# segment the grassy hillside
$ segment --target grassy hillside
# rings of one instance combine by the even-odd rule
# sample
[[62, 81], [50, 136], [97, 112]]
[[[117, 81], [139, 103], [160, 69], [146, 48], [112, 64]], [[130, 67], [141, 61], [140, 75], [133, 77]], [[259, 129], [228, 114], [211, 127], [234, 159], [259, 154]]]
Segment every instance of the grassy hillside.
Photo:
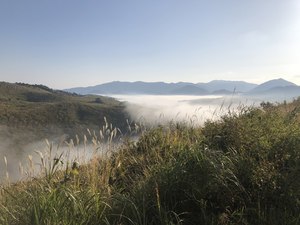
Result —
[[9, 129], [18, 128], [22, 129], [25, 128], [30, 131], [41, 134], [39, 136], [61, 133], [66, 133], [72, 136], [81, 132], [86, 128], [95, 129], [99, 129], [104, 123], [104, 117], [106, 117], [109, 123], [118, 124], [121, 128], [125, 126], [126, 116], [121, 103], [111, 98], [96, 96], [82, 96], [61, 91], [54, 90], [42, 85], [32, 85], [19, 83], [13, 84], [12, 83], [0, 82], [0, 125], [6, 125]]
[[94, 158], [88, 165], [80, 165], [71, 162], [67, 168], [58, 170], [62, 165], [59, 157], [44, 164], [44, 177], [3, 187], [0, 196], [0, 224], [7, 224], [154, 224], [231, 224], [260, 225], [265, 224], [280, 225], [285, 224], [296, 225], [300, 224], [300, 127], [299, 118], [300, 100], [292, 103], [275, 106], [268, 103], [262, 104], [263, 108], [246, 108], [237, 113], [229, 113], [218, 121], [207, 121], [205, 125], [200, 127], [189, 127], [182, 124], [172, 124], [168, 126], [155, 128], [144, 133], [137, 142], [126, 140], [117, 152], [112, 152], [105, 158]]

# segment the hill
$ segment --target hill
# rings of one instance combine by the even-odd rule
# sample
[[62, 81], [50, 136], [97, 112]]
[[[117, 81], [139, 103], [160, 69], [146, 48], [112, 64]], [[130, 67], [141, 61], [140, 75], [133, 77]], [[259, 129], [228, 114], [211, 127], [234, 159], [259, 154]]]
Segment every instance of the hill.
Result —
[[54, 90], [42, 85], [32, 85], [20, 83], [13, 83], [0, 82], [0, 125], [13, 129], [21, 129], [25, 128], [28, 132], [32, 131], [40, 136], [52, 134], [63, 133], [73, 136], [87, 128], [94, 129], [98, 129], [105, 123], [103, 119], [105, 116], [110, 123], [117, 124], [121, 126], [125, 126], [126, 116], [123, 105], [114, 99], [106, 97], [89, 95], [83, 96], [62, 91]]

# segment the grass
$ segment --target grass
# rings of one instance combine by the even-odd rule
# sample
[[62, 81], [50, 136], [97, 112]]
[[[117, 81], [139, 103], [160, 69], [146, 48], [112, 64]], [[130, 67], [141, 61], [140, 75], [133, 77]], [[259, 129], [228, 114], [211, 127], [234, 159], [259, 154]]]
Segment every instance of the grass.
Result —
[[107, 97], [90, 95], [84, 96], [51, 89], [45, 86], [39, 85], [33, 85], [18, 83], [13, 84], [11, 83], [0, 82], [0, 124], [4, 124], [10, 127], [18, 127], [35, 128], [41, 130], [40, 128], [46, 128], [57, 127], [63, 129], [69, 128], [68, 132], [74, 130], [74, 132], [81, 130], [83, 125], [88, 126], [92, 129], [101, 127], [105, 123], [99, 124], [100, 119], [102, 119], [105, 115], [109, 121], [115, 124], [126, 125], [124, 122], [127, 116], [124, 110], [124, 106], [118, 101], [112, 98]]
[[[104, 156], [93, 157], [89, 163], [79, 165], [75, 162], [63, 163], [62, 156], [58, 156], [54, 159], [49, 158], [43, 165], [44, 176], [16, 183], [2, 186], [0, 197], [0, 224], [134, 224], [138, 225], [149, 224], [241, 224], [250, 225], [254, 224], [295, 225], [300, 224], [300, 132], [299, 115], [300, 101], [296, 100], [292, 103], [275, 105], [263, 103], [261, 108], [245, 108], [238, 112], [230, 112], [217, 121], [208, 121], [202, 126], [188, 126], [184, 124], [171, 123], [167, 126], [159, 126], [143, 132], [137, 142], [125, 138], [117, 151], [110, 151]], [[95, 149], [100, 148], [99, 142], [94, 141]], [[110, 132], [103, 132], [109, 136]], [[100, 136], [93, 137], [98, 140]]]
[[0, 82], [0, 146], [8, 144], [8, 148], [12, 148], [21, 154], [23, 147], [30, 143], [33, 143], [45, 138], [45, 137], [59, 139], [64, 138], [68, 140], [71, 138], [75, 139], [76, 134], [82, 137], [87, 128], [98, 131], [105, 124], [104, 117], [112, 124], [117, 124], [122, 131], [127, 127], [126, 120], [128, 116], [125, 110], [125, 106], [120, 102], [112, 98], [92, 95], [83, 96], [79, 95], [51, 89], [42, 85], [32, 85], [19, 83], [11, 84], [13, 83]]

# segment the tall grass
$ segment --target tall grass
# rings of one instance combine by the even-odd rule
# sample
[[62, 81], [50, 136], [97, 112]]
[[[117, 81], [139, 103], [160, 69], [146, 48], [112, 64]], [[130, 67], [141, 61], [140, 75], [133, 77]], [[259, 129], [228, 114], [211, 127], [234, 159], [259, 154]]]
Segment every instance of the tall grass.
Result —
[[[263, 105], [263, 109], [253, 108], [245, 108], [239, 112], [230, 112], [217, 121], [208, 121], [201, 127], [172, 123], [167, 126], [160, 126], [144, 132], [136, 142], [125, 138], [117, 151], [112, 151], [105, 156], [94, 156], [86, 165], [72, 161], [62, 166], [63, 161], [59, 156], [44, 163], [44, 176], [2, 187], [0, 197], [0, 224], [146, 224], [283, 224], [300, 224], [300, 126], [296, 112], [299, 102], [289, 109], [284, 111], [282, 106]], [[88, 139], [92, 141], [97, 149], [99, 135]], [[111, 126], [105, 126], [110, 132], [101, 132], [111, 135]], [[94, 136], [91, 131], [88, 137]]]

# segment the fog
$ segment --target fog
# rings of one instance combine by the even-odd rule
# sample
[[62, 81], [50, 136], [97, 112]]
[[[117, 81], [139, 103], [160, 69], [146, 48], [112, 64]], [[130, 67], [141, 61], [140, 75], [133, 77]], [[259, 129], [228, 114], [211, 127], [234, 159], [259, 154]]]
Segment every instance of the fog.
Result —
[[207, 120], [214, 120], [229, 112], [237, 112], [246, 107], [258, 106], [264, 100], [263, 97], [255, 97], [235, 95], [227, 96], [201, 96], [173, 95], [169, 96], [163, 95], [109, 95], [121, 101], [125, 102], [127, 111], [131, 117], [132, 120], [153, 124], [163, 124], [171, 121], [180, 122], [186, 122], [195, 125], [201, 125]]
[[117, 147], [118, 141], [109, 142], [108, 140], [101, 140], [89, 132], [82, 137], [78, 137], [78, 139], [66, 141], [66, 135], [49, 136], [42, 139], [33, 132], [21, 130], [14, 128], [9, 128], [5, 126], [0, 126], [0, 184], [8, 182], [14, 182], [18, 180], [23, 180], [41, 175], [41, 173], [45, 168], [49, 169], [50, 165], [53, 164], [55, 158], [59, 158], [61, 162], [57, 165], [60, 169], [64, 169], [68, 163], [77, 162], [81, 165], [87, 163], [93, 156], [101, 157], [106, 156], [109, 152], [114, 151]]

